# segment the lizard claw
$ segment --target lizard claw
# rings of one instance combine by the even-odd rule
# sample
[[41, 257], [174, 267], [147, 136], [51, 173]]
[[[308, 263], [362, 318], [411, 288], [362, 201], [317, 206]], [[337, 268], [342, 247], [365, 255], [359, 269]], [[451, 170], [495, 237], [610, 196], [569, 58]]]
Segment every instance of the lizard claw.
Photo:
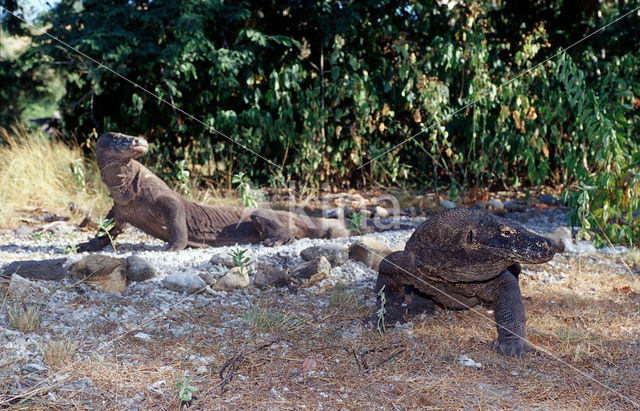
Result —
[[498, 352], [503, 355], [511, 357], [515, 356], [520, 357], [524, 356], [528, 351], [534, 351], [525, 340], [518, 338], [501, 339], [499, 338], [494, 340], [492, 345], [492, 349]]
[[262, 241], [261, 244], [268, 247], [273, 247], [281, 245], [291, 244], [294, 240], [294, 237], [277, 237], [273, 238], [268, 238]]

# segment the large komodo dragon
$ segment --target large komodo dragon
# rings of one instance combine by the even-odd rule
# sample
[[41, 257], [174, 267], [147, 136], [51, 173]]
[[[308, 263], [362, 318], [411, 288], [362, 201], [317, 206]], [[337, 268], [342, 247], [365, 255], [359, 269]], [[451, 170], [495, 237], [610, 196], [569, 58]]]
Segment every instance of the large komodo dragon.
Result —
[[[492, 347], [504, 355], [520, 356], [530, 349], [526, 339], [524, 306], [518, 282], [518, 276], [521, 270], [520, 263], [535, 264], [547, 262], [552, 259], [556, 251], [550, 241], [526, 230], [518, 224], [479, 210], [457, 208], [439, 212], [418, 226], [402, 251], [391, 253], [380, 264], [376, 292], [383, 290], [386, 310], [385, 323], [393, 323], [404, 320], [404, 315], [432, 309], [434, 301], [446, 307], [457, 309], [467, 309], [481, 302], [492, 303], [499, 336]], [[382, 302], [378, 296], [378, 310]], [[404, 293], [412, 290], [416, 293]]]
[[[231, 207], [201, 205], [187, 200], [169, 188], [167, 184], [136, 160], [148, 151], [148, 143], [144, 138], [115, 133], [104, 133], [98, 140], [96, 149], [98, 165], [104, 182], [108, 188], [114, 204], [107, 216], [116, 223], [109, 233], [113, 239], [120, 234], [128, 223], [153, 236], [169, 243], [168, 251], [182, 250], [187, 247], [220, 246], [239, 244], [261, 243], [268, 246], [285, 244], [302, 237], [317, 238], [332, 238], [348, 236], [350, 233], [342, 220], [309, 217], [287, 211], [263, 209], [238, 209]], [[107, 236], [98, 236], [78, 247], [82, 251], [98, 251], [110, 243]]]

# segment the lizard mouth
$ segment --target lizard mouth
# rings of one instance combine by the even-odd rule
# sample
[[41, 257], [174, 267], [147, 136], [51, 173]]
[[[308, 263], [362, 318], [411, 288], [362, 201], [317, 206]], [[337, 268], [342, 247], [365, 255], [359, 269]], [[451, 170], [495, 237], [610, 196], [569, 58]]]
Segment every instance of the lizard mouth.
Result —
[[143, 154], [147, 152], [149, 147], [148, 143], [145, 139], [139, 138], [135, 138], [131, 143], [131, 149], [132, 149], [139, 152]]

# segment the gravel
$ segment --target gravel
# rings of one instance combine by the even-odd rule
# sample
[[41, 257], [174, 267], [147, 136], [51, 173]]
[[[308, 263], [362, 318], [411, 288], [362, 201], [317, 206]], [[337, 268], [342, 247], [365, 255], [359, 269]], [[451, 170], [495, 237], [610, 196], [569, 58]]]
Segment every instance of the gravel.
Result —
[[[123, 258], [136, 255], [155, 266], [156, 275], [147, 281], [130, 283], [122, 294], [105, 293], [88, 284], [75, 284], [69, 277], [59, 281], [38, 281], [49, 290], [50, 296], [40, 304], [42, 319], [39, 331], [26, 335], [10, 328], [5, 309], [0, 314], [0, 363], [11, 366], [0, 366], [0, 378], [16, 382], [9, 389], [18, 392], [21, 388], [15, 377], [26, 374], [41, 374], [47, 368], [40, 349], [51, 340], [64, 338], [80, 342], [79, 356], [111, 355], [112, 351], [104, 350], [115, 338], [127, 333], [140, 344], [160, 339], [165, 335], [187, 337], [193, 333], [219, 335], [227, 332], [228, 328], [246, 324], [242, 315], [263, 292], [254, 286], [241, 290], [225, 292], [211, 290], [199, 276], [209, 274], [218, 277], [228, 271], [226, 258], [219, 257], [229, 254], [235, 247], [187, 249], [179, 252], [164, 252], [166, 244], [129, 227], [118, 239], [118, 254], [109, 249], [102, 253]], [[87, 241], [94, 233], [76, 232], [72, 235], [42, 236], [37, 240], [5, 230], [0, 232], [0, 270], [15, 260], [69, 257], [69, 264], [87, 254], [67, 255], [60, 251], [73, 242]], [[317, 285], [296, 293], [283, 292], [283, 297], [304, 306], [312, 295], [316, 304], [328, 304], [329, 288], [338, 284], [348, 284], [350, 289], [372, 290], [378, 273], [362, 264], [348, 259], [344, 264], [333, 267], [329, 276]], [[313, 246], [339, 246], [347, 247], [360, 237], [333, 239], [300, 239], [289, 245], [270, 248], [259, 245], [242, 245], [251, 261], [291, 270], [305, 261], [300, 256], [300, 251]], [[561, 209], [512, 214], [507, 216], [540, 233], [549, 233], [561, 226], [566, 226], [566, 217]], [[215, 309], [220, 309], [220, 322], [206, 329], [194, 330], [194, 325], [185, 314], [192, 310]], [[373, 237], [395, 248], [408, 240], [414, 230], [404, 230], [370, 234], [362, 237]], [[541, 269], [529, 270], [523, 272], [541, 280], [559, 282], [564, 280]], [[193, 372], [206, 373], [209, 362], [201, 360], [194, 362]], [[358, 335], [362, 329], [358, 323], [353, 329], [345, 330], [345, 336]], [[91, 380], [75, 381], [83, 389], [91, 389]], [[117, 358], [124, 363], [134, 363], [137, 359], [124, 356]], [[403, 221], [416, 225], [426, 219], [414, 218]], [[164, 385], [147, 388], [156, 392], [165, 390]], [[605, 252], [612, 254], [625, 251], [618, 247]], [[207, 292], [196, 294], [190, 294], [203, 286]]]

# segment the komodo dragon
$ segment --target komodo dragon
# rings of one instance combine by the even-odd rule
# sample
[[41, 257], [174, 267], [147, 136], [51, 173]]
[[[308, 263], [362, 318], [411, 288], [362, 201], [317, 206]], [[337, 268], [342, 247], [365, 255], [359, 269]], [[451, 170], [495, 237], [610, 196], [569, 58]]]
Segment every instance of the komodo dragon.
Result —
[[[221, 246], [239, 244], [261, 243], [268, 246], [284, 244], [303, 237], [316, 238], [332, 238], [348, 236], [350, 233], [342, 220], [310, 217], [286, 211], [263, 209], [238, 209], [231, 207], [201, 205], [188, 200], [169, 188], [167, 184], [136, 160], [148, 151], [148, 143], [144, 138], [115, 133], [104, 133], [98, 140], [96, 149], [98, 165], [104, 182], [108, 188], [114, 204], [106, 217], [116, 223], [109, 232], [112, 238], [120, 234], [128, 223], [153, 236], [169, 243], [168, 251], [182, 250], [187, 247]], [[79, 251], [98, 251], [110, 243], [107, 237], [98, 235], [90, 241], [79, 245]]]
[[[493, 348], [504, 355], [521, 356], [530, 349], [526, 339], [524, 306], [518, 283], [518, 276], [521, 270], [520, 263], [537, 264], [551, 260], [556, 252], [550, 241], [526, 230], [518, 224], [482, 211], [473, 209], [455, 208], [437, 213], [418, 226], [406, 244], [404, 251], [391, 253], [380, 264], [376, 290], [378, 294], [383, 289], [386, 310], [385, 323], [393, 324], [397, 321], [404, 321], [403, 314], [416, 314], [420, 308], [424, 311], [432, 310], [434, 301], [446, 307], [457, 309], [467, 309], [481, 302], [492, 303], [499, 337], [493, 342]], [[403, 304], [405, 297], [415, 299], [409, 304]], [[382, 304], [378, 295], [378, 310]], [[404, 292], [414, 290], [414, 294]]]

